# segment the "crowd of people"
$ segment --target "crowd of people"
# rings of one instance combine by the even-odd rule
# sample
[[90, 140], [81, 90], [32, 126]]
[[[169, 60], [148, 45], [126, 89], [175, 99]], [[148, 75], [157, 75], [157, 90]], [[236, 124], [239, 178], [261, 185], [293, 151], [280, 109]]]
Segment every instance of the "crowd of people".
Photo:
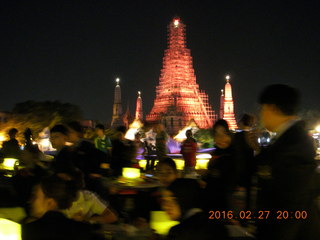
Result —
[[[314, 142], [305, 129], [304, 122], [297, 117], [299, 102], [299, 94], [297, 90], [287, 85], [275, 84], [264, 89], [259, 98], [261, 123], [268, 131], [276, 133], [269, 146], [261, 146], [257, 141], [255, 118], [249, 114], [244, 114], [238, 124], [241, 131], [235, 133], [230, 131], [227, 121], [220, 119], [215, 122], [212, 131], [215, 147], [205, 172], [196, 172], [196, 162], [197, 144], [191, 130], [186, 131], [186, 140], [181, 143], [181, 153], [186, 165], [183, 172], [178, 171], [174, 160], [168, 157], [166, 145], [168, 136], [161, 124], [157, 125], [156, 146], [151, 146], [141, 140], [141, 134], [137, 132], [135, 141], [126, 140], [125, 135], [127, 129], [123, 126], [118, 127], [113, 139], [106, 136], [104, 125], [98, 124], [95, 129], [96, 137], [93, 142], [83, 139], [83, 129], [79, 122], [71, 122], [54, 126], [50, 130], [50, 141], [56, 151], [50, 163], [43, 161], [45, 155], [29, 141], [32, 135], [30, 129], [25, 132], [26, 146], [22, 151], [16, 139], [17, 130], [12, 128], [9, 132], [10, 140], [3, 143], [2, 155], [6, 157], [17, 158], [24, 167], [17, 172], [12, 180], [12, 191], [2, 188], [1, 203], [0, 209], [7, 204], [22, 206], [26, 212], [25, 218], [17, 220], [22, 223], [22, 239], [31, 239], [103, 239], [97, 230], [97, 225], [117, 223], [124, 220], [123, 207], [117, 199], [117, 190], [109, 188], [108, 181], [120, 177], [124, 167], [139, 167], [136, 159], [137, 155], [144, 155], [148, 162], [147, 170], [159, 184], [150, 191], [139, 193], [135, 200], [134, 210], [128, 221], [135, 223], [142, 220], [148, 225], [150, 211], [164, 210], [171, 219], [180, 223], [171, 228], [166, 239], [231, 239], [230, 226], [235, 226], [244, 231], [241, 239], [297, 240], [302, 239], [315, 240], [320, 238], [320, 211], [316, 203], [316, 198], [319, 193], [316, 183], [316, 167]], [[240, 193], [242, 202], [236, 201]], [[159, 163], [154, 166], [155, 158]], [[153, 234], [149, 239], [155, 239]]]

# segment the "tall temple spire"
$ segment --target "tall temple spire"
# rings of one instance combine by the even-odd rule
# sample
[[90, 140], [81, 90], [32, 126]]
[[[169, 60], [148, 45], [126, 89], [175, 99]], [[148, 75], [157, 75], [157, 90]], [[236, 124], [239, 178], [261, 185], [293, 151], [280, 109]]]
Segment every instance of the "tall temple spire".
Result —
[[115, 91], [113, 109], [113, 113], [111, 125], [112, 127], [116, 127], [122, 124], [122, 110], [121, 95], [120, 80], [121, 79], [117, 78], [116, 81]]
[[170, 135], [175, 133], [182, 129], [192, 118], [200, 128], [210, 128], [212, 125], [215, 117], [214, 112], [208, 102], [208, 98], [207, 94], [199, 90], [199, 86], [196, 82], [196, 78], [193, 67], [192, 57], [189, 50], [186, 46], [185, 26], [177, 16], [168, 24], [168, 46], [164, 53], [163, 63], [163, 67], [160, 75], [159, 84], [156, 88], [156, 98], [151, 112], [146, 116], [146, 120], [150, 122], [162, 121]]
[[219, 118], [222, 119], [223, 119], [224, 115], [224, 91], [225, 90], [221, 89], [220, 104], [220, 109]]
[[141, 93], [142, 92], [138, 91], [138, 95], [136, 103], [136, 106], [135, 119], [138, 120], [142, 121], [143, 119], [143, 115], [142, 102]]
[[229, 84], [230, 77], [228, 74], [226, 77], [225, 91], [224, 102], [224, 106], [223, 119], [224, 119], [228, 122], [230, 129], [237, 129], [237, 126], [235, 118], [234, 109], [234, 104], [232, 96], [232, 88], [230, 82]]

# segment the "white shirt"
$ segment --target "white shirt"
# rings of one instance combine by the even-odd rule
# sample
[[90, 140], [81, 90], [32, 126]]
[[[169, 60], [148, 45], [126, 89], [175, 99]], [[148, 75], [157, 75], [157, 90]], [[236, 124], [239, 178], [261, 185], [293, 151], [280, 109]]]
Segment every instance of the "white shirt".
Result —
[[101, 215], [105, 210], [108, 206], [108, 203], [106, 203], [100, 199], [92, 192], [85, 190], [79, 192], [79, 196], [77, 200], [73, 202], [72, 206], [68, 209], [62, 211], [68, 218], [72, 218], [75, 214], [79, 214], [79, 213], [87, 218], [89, 218], [96, 214]]

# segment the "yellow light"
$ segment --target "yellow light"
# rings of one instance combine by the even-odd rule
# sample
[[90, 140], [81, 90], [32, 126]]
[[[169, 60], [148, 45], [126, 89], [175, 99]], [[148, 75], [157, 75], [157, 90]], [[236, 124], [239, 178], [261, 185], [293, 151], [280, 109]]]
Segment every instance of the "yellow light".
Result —
[[229, 80], [230, 79], [230, 75], [226, 75], [226, 79]]
[[315, 130], [318, 132], [320, 132], [320, 125], [318, 125]]
[[167, 235], [171, 227], [172, 227], [178, 224], [180, 222], [170, 220], [169, 216], [163, 211], [151, 211], [150, 222], [150, 227], [156, 231], [156, 233], [163, 235]]
[[211, 157], [211, 154], [207, 153], [201, 153], [203, 154], [199, 154], [195, 157], [198, 159], [211, 159], [212, 155]]
[[21, 240], [21, 225], [12, 221], [6, 219], [0, 218], [0, 239], [3, 240]]
[[2, 142], [6, 140], [6, 137], [2, 134], [0, 134], [0, 142]]
[[180, 159], [174, 159], [175, 162], [178, 170], [183, 170], [184, 169], [185, 161]]
[[174, 21], [174, 25], [176, 28], [179, 24], [179, 21], [180, 20], [176, 19]]
[[135, 179], [140, 177], [140, 169], [136, 168], [123, 168], [122, 173], [123, 177], [130, 179]]
[[143, 168], [144, 169], [145, 169], [147, 164], [147, 160], [139, 160], [139, 167]]
[[11, 158], [4, 158], [4, 160], [2, 164], [3, 168], [7, 170], [14, 170], [14, 167], [16, 163], [18, 160], [19, 159]]
[[207, 169], [207, 164], [208, 166], [209, 159], [197, 159], [195, 169], [199, 170], [200, 169]]

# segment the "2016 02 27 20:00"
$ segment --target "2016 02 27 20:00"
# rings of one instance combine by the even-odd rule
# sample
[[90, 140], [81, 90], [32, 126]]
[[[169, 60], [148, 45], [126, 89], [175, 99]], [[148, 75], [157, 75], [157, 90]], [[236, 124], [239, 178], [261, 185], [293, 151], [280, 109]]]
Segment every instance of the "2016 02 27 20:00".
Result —
[[249, 220], [252, 219], [263, 220], [268, 219], [272, 216], [276, 218], [277, 220], [296, 219], [307, 219], [308, 215], [307, 211], [292, 211], [280, 210], [275, 212], [275, 214], [270, 215], [270, 211], [266, 210], [254, 211], [247, 210], [249, 211], [242, 211], [235, 213], [237, 212], [231, 211], [209, 211], [209, 219], [223, 220], [227, 219], [236, 219], [234, 220], [245, 219]]

